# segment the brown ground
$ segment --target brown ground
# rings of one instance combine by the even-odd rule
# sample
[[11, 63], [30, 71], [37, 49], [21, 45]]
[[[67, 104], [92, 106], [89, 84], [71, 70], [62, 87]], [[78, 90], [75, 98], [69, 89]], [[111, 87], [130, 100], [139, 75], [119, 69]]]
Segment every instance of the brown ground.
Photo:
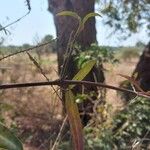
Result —
[[[25, 150], [37, 150], [44, 149], [49, 145], [48, 142], [56, 138], [56, 134], [59, 130], [62, 118], [61, 111], [62, 113], [62, 108], [61, 103], [57, 96], [53, 91], [52, 87], [35, 87], [33, 88], [15, 89], [0, 91], [0, 103], [4, 104], [5, 103], [11, 105], [7, 111], [4, 108], [3, 114], [5, 117], [7, 126], [10, 126], [10, 124], [13, 124], [19, 132], [17, 132], [19, 136], [23, 140], [25, 144], [24, 143]], [[26, 54], [22, 54], [17, 56], [4, 60], [0, 62], [0, 83], [16, 83], [27, 82], [44, 81], [46, 80], [41, 73], [29, 59]], [[118, 75], [119, 74], [131, 75], [137, 61], [137, 58], [132, 60], [124, 62], [122, 61], [118, 64], [113, 65], [111, 64], [106, 64], [104, 65], [107, 70], [105, 71], [106, 79], [106, 83], [111, 85], [118, 86], [120, 82], [124, 80], [123, 78]], [[57, 79], [57, 66], [56, 62], [57, 62], [55, 53], [47, 56], [46, 55], [42, 57], [41, 66], [43, 70], [47, 77], [51, 80]], [[116, 91], [111, 90], [107, 90], [107, 102], [113, 106], [114, 110], [122, 108], [123, 103], [120, 99], [116, 94]], [[32, 55], [36, 56], [35, 54]]]
[[[105, 64], [104, 68], [108, 68], [108, 72], [107, 70], [105, 74], [106, 76], [106, 83], [114, 86], [119, 86], [120, 83], [125, 80], [124, 78], [119, 75], [119, 74], [128, 75], [126, 76], [131, 76], [134, 69], [137, 63], [138, 59], [133, 59], [129, 61], [121, 61], [121, 59], [119, 64], [111, 65], [113, 64]], [[107, 92], [107, 102], [111, 104], [112, 106], [113, 104], [114, 109], [119, 109], [123, 104], [121, 98], [117, 96], [117, 92], [113, 90], [108, 89]]]

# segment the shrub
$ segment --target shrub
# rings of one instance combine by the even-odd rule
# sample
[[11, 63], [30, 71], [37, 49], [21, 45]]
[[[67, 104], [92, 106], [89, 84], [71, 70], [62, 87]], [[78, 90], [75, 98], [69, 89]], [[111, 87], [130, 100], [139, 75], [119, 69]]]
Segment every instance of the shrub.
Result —
[[125, 48], [127, 49], [123, 49], [121, 53], [120, 51], [120, 58], [124, 60], [132, 60], [130, 59], [135, 58], [139, 57], [140, 53], [138, 49], [132, 48]]
[[[112, 121], [107, 121], [101, 124], [87, 127], [84, 129], [85, 133], [85, 150], [110, 150], [115, 149], [119, 150], [130, 149], [137, 149], [135, 148], [143, 149], [147, 150], [149, 145], [150, 147], [150, 100], [145, 98], [141, 98], [139, 97], [137, 98], [136, 98], [127, 105], [126, 108], [121, 111], [116, 115], [112, 119]], [[70, 142], [65, 142], [60, 145], [59, 149], [61, 150], [68, 149], [68, 146], [70, 146]]]
[[95, 60], [97, 61], [97, 65], [101, 65], [104, 62], [115, 63], [119, 61], [115, 58], [115, 52], [111, 49], [106, 47], [100, 46], [99, 46], [96, 44], [92, 44], [91, 47], [84, 51], [81, 51], [76, 58], [76, 60], [75, 60], [77, 64], [78, 68], [82, 68], [82, 65], [84, 65], [84, 63], [90, 60]]
[[[136, 98], [123, 110], [116, 115], [113, 119], [111, 126], [108, 129], [108, 125], [103, 125], [105, 126], [100, 125], [100, 128], [93, 128], [94, 132], [87, 132], [86, 136], [86, 140], [88, 144], [88, 150], [93, 149], [100, 149], [104, 150], [115, 149], [120, 149], [118, 150], [125, 149], [131, 149], [137, 147], [141, 149], [146, 149], [150, 144], [149, 139], [150, 141], [150, 133], [149, 135], [150, 127], [150, 103], [149, 99], [141, 98]], [[92, 139], [89, 135], [93, 135]]]

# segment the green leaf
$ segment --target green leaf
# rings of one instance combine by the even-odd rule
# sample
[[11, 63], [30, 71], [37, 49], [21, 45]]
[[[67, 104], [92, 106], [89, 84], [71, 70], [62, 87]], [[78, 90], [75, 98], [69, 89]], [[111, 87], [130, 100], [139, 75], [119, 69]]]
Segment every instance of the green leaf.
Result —
[[92, 12], [92, 13], [87, 14], [83, 19], [82, 22], [82, 26], [83, 28], [85, 24], [88, 20], [89, 19], [92, 17], [99, 16], [101, 17], [101, 15], [97, 13]]
[[2, 148], [10, 150], [23, 150], [23, 148], [22, 144], [18, 138], [14, 135], [13, 136], [12, 132], [10, 132], [8, 128], [6, 128], [1, 122], [0, 125], [0, 148]]
[[75, 97], [72, 92], [73, 91], [69, 90], [67, 92], [66, 90], [65, 97], [65, 105], [68, 116], [70, 126], [70, 130], [72, 135], [72, 139], [74, 144], [74, 149], [77, 150], [83, 150], [84, 148], [84, 144], [83, 140], [84, 141], [81, 121], [77, 105], [75, 101]]
[[81, 18], [77, 13], [70, 11], [63, 11], [61, 12], [56, 14], [56, 16], [70, 16], [76, 18], [79, 22], [80, 23], [81, 22]]
[[[74, 77], [72, 80], [76, 80], [79, 81], [83, 80], [86, 76], [91, 70], [95, 64], [96, 62], [96, 60], [91, 60], [86, 63], [85, 64], [83, 68], [79, 70], [79, 71]], [[68, 87], [70, 87], [71, 90], [75, 85], [72, 85]]]

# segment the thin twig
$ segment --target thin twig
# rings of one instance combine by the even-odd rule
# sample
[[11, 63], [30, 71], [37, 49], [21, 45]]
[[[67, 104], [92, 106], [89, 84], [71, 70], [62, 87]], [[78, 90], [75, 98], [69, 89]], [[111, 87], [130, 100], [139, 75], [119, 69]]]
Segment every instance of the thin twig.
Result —
[[93, 82], [87, 81], [83, 81], [67, 80], [63, 80], [57, 79], [57, 80], [46, 82], [36, 82], [22, 83], [8, 84], [4, 84], [0, 85], [0, 90], [5, 89], [20, 88], [40, 86], [56, 85], [60, 86], [65, 85], [86, 85], [97, 86], [110, 89], [119, 91], [124, 92], [125, 92], [137, 95], [142, 97], [149, 98], [150, 98], [150, 96], [145, 94], [146, 93], [137, 92], [123, 88], [117, 87], [111, 85], [100, 83]]
[[[44, 72], [40, 65], [32, 56], [32, 54], [31, 56], [29, 52], [26, 52], [29, 57], [29, 58], [33, 63], [39, 70], [40, 72], [49, 83], [50, 80], [49, 79]], [[56, 94], [59, 98], [61, 101], [62, 99], [55, 88], [54, 88], [52, 84], [51, 86], [54, 91], [55, 94], [56, 92]]]
[[5, 26], [0, 28], [0, 31], [4, 30], [10, 26], [18, 22], [27, 16], [30, 12], [29, 10], [27, 13], [18, 19], [10, 23]]
[[29, 52], [26, 52], [26, 54], [27, 54], [29, 58], [32, 62], [37, 68], [47, 81], [49, 81], [49, 79], [45, 74], [39, 63], [35, 60]]
[[56, 139], [54, 143], [52, 148], [51, 149], [51, 150], [55, 150], [56, 146], [57, 145], [60, 138], [63, 130], [68, 117], [68, 115], [66, 115], [66, 117], [64, 119], [58, 134]]
[[1, 58], [0, 57], [0, 61], [4, 60], [5, 59], [16, 55], [22, 53], [27, 52], [34, 49], [47, 45], [51, 43], [53, 41], [51, 41], [38, 45], [34, 46], [30, 48], [18, 51], [19, 52], [12, 53], [8, 55]]
[[26, 0], [27, 6], [29, 11], [31, 11], [31, 9], [30, 0]]
[[69, 37], [69, 39], [66, 50], [64, 57], [65, 55], [63, 65], [62, 64], [63, 68], [61, 69], [60, 76], [63, 80], [65, 78], [65, 74], [67, 67], [67, 62], [68, 62], [70, 57], [72, 56], [68, 55], [70, 50], [72, 37], [73, 33], [73, 31], [72, 31]]

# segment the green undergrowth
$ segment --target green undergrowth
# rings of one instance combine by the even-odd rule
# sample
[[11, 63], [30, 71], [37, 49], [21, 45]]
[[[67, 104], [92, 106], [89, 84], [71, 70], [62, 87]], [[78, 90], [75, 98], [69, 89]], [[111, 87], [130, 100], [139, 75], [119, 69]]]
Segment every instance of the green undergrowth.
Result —
[[99, 45], [93, 43], [89, 48], [84, 51], [81, 51], [76, 57], [75, 61], [79, 69], [83, 67], [81, 66], [84, 66], [85, 63], [90, 60], [96, 60], [96, 64], [99, 65], [100, 65], [105, 62], [111, 63], [115, 63], [119, 61], [115, 58], [115, 53], [112, 49], [105, 47], [101, 46], [97, 46]]
[[[85, 150], [110, 150], [114, 149], [119, 150], [127, 150], [134, 149], [147, 150], [150, 146], [150, 99], [142, 98], [138, 97], [133, 100], [128, 104], [127, 104], [125, 108], [119, 112], [113, 117], [111, 121], [109, 120], [97, 125], [88, 125], [90, 126], [84, 128], [85, 134]], [[68, 142], [65, 142], [61, 144], [59, 149], [62, 150], [68, 149]]]

